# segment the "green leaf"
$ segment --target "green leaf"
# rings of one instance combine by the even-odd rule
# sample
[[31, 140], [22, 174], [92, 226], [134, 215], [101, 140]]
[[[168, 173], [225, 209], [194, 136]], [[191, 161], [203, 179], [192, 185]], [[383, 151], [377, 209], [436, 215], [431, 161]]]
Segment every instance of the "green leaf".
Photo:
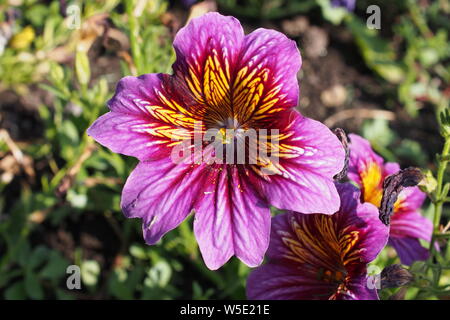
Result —
[[27, 293], [26, 295], [25, 287], [23, 281], [18, 281], [5, 290], [4, 294], [6, 299], [9, 300], [23, 300], [27, 298]]
[[131, 245], [129, 250], [131, 255], [136, 258], [139, 259], [144, 260], [148, 259], [145, 249], [141, 246], [134, 244], [132, 245]]
[[28, 272], [25, 276], [25, 289], [27, 294], [33, 299], [40, 300], [44, 298], [44, 293], [41, 285], [35, 273]]
[[345, 8], [339, 7], [334, 7], [332, 6], [330, 1], [328, 0], [317, 0], [318, 3], [321, 8], [323, 17], [327, 20], [336, 25], [340, 24], [345, 17], [348, 13], [348, 12]]
[[55, 251], [51, 251], [50, 256], [49, 254], [48, 262], [42, 270], [41, 269], [40, 276], [43, 278], [52, 279], [57, 280], [63, 277], [66, 273], [66, 269], [69, 264], [69, 263], [59, 252]]
[[47, 260], [49, 252], [48, 248], [47, 248], [43, 246], [39, 246], [35, 248], [30, 256], [26, 265], [27, 269], [31, 271], [35, 269], [39, 266], [46, 260]]
[[75, 70], [78, 82], [82, 85], [87, 85], [89, 82], [91, 76], [90, 71], [90, 69], [89, 60], [86, 52], [79, 50], [76, 52], [75, 63]]
[[396, 61], [396, 55], [394, 50], [390, 46], [388, 42], [382, 38], [378, 36], [375, 30], [367, 28], [365, 24], [357, 17], [353, 15], [347, 15], [345, 21], [349, 30], [352, 32], [359, 47], [363, 57], [369, 67], [373, 69], [377, 73], [391, 83], [400, 83], [405, 77], [405, 71], [403, 66]]
[[377, 146], [386, 147], [391, 144], [395, 136], [394, 132], [390, 128], [387, 120], [381, 119], [373, 119], [375, 120], [365, 121], [362, 127], [362, 135], [367, 139], [372, 142], [376, 142]]

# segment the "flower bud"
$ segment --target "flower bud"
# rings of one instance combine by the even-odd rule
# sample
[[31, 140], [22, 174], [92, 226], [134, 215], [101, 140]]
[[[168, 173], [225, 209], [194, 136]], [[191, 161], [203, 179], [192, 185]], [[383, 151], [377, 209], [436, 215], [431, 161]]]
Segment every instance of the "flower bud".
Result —
[[395, 288], [404, 286], [410, 283], [414, 279], [413, 275], [399, 264], [396, 264], [385, 267], [381, 273], [381, 289], [388, 288]]

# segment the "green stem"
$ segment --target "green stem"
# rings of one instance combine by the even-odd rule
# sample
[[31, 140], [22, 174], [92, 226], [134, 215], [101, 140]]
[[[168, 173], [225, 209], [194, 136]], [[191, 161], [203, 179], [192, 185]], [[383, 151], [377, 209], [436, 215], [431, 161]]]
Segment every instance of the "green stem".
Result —
[[134, 0], [128, 0], [125, 2], [126, 6], [126, 10], [128, 18], [130, 31], [130, 44], [132, 56], [134, 63], [136, 67], [137, 73], [139, 73], [141, 69], [141, 53], [138, 41], [139, 32], [139, 28], [137, 19], [134, 15], [133, 9], [134, 7]]
[[441, 156], [441, 160], [439, 160], [437, 176], [437, 185], [435, 195], [434, 209], [434, 213], [433, 226], [434, 230], [430, 244], [430, 251], [434, 253], [434, 249], [435, 233], [439, 233], [439, 227], [443, 206], [444, 200], [447, 195], [442, 195], [443, 187], [444, 174], [447, 167], [448, 160], [444, 159], [449, 155], [450, 149], [450, 138], [446, 138]]

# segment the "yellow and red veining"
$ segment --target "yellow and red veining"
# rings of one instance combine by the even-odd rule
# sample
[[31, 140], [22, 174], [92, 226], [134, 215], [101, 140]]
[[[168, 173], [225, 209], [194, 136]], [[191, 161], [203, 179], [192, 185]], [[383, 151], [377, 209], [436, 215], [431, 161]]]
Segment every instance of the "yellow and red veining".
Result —
[[[154, 142], [164, 144], [169, 147], [194, 138], [194, 124], [201, 121], [203, 126], [195, 132], [204, 133], [207, 129], [212, 128], [224, 129], [225, 123], [234, 122], [238, 123], [240, 129], [266, 129], [268, 122], [261, 121], [284, 109], [285, 95], [281, 93], [281, 86], [274, 77], [272, 70], [263, 64], [252, 61], [236, 70], [231, 70], [231, 60], [225, 47], [219, 50], [213, 48], [206, 57], [189, 60], [183, 72], [179, 69], [173, 79], [183, 79], [173, 88], [178, 91], [173, 97], [163, 82], [161, 88], [154, 89], [156, 101], [145, 101], [141, 99], [135, 99], [135, 103], [146, 109], [157, 121], [146, 126], [136, 126], [134, 130], [147, 133], [162, 138]], [[262, 171], [262, 167], [274, 173], [288, 175], [287, 170], [278, 162], [272, 162], [271, 157], [282, 158], [294, 158], [305, 153], [303, 149], [292, 144], [290, 140], [294, 133], [290, 125], [276, 136], [268, 129], [266, 142], [257, 144], [259, 148], [272, 156], [264, 158], [264, 152], [258, 152], [258, 157], [256, 165], [252, 165], [253, 171], [262, 176], [266, 176]], [[187, 97], [178, 96], [184, 90]], [[184, 105], [184, 100], [189, 101], [189, 108]]]
[[214, 123], [223, 121], [229, 118], [235, 118], [240, 124], [244, 124], [251, 120], [260, 120], [266, 118], [270, 114], [282, 110], [282, 107], [276, 107], [276, 103], [281, 104], [284, 95], [280, 94], [281, 89], [281, 85], [269, 82], [274, 80], [271, 70], [261, 64], [257, 65], [244, 65], [233, 71], [234, 77], [231, 73], [230, 67], [231, 63], [226, 51], [220, 53], [214, 48], [209, 55], [205, 57], [202, 65], [196, 60], [190, 63], [188, 66], [186, 74], [181, 75], [184, 79], [195, 100], [201, 105], [205, 105], [207, 110], [203, 111], [206, 122]]
[[291, 219], [291, 226], [294, 236], [287, 232], [280, 232], [281, 240], [288, 250], [285, 254], [285, 258], [305, 266], [305, 270], [313, 273], [319, 280], [329, 283], [336, 284], [338, 289], [345, 291], [350, 277], [348, 270], [354, 264], [359, 262], [361, 251], [357, 246], [360, 239], [360, 234], [358, 230], [353, 230], [351, 226], [342, 228], [337, 225], [337, 220], [332, 216], [320, 214], [313, 214]]
[[[362, 197], [364, 202], [368, 202], [373, 204], [378, 207], [380, 206], [383, 192], [383, 182], [386, 175], [383, 168], [377, 163], [374, 161], [370, 160], [364, 164], [359, 173], [362, 185]], [[394, 213], [400, 211], [404, 204], [404, 198], [401, 193], [394, 205]]]

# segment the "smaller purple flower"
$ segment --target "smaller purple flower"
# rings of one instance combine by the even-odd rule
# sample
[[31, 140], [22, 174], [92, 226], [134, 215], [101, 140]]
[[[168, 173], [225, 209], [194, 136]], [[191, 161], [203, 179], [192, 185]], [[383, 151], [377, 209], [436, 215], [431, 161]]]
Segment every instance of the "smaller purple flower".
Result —
[[[431, 221], [421, 215], [419, 210], [425, 199], [426, 195], [417, 187], [410, 187], [403, 190], [400, 194], [394, 206], [393, 215], [391, 219], [389, 244], [393, 246], [396, 250], [402, 263], [408, 265], [418, 260], [426, 260], [428, 257], [428, 250], [421, 245], [419, 239], [430, 241], [433, 229]], [[399, 163], [384, 163], [383, 159], [373, 151], [369, 141], [355, 134], [350, 134], [349, 137], [351, 141], [350, 145], [349, 178], [361, 187], [361, 201], [370, 202], [379, 208], [383, 192], [382, 184], [386, 176], [399, 172], [400, 168]]]
[[332, 0], [331, 3], [333, 7], [343, 7], [347, 9], [349, 11], [354, 11], [356, 2], [356, 0]]
[[257, 268], [250, 274], [247, 284], [247, 295], [249, 299], [316, 300], [378, 300], [377, 290], [368, 285], [367, 264], [373, 261], [386, 244], [388, 237], [389, 230], [378, 218], [378, 211], [376, 207], [369, 203], [360, 204], [360, 191], [350, 183], [337, 185], [341, 200], [341, 206], [338, 212], [333, 215], [296, 213], [291, 211], [285, 214], [279, 215], [272, 219], [271, 240], [267, 254], [269, 260], [267, 264]]

